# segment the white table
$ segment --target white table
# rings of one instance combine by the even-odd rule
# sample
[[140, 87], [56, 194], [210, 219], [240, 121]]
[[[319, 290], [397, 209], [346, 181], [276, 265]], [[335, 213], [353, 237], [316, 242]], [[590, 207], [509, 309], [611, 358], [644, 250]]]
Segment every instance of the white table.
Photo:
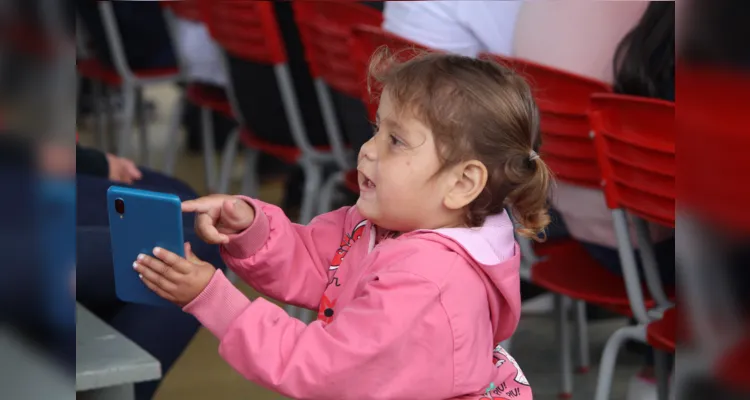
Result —
[[77, 345], [76, 364], [76, 384], [77, 400], [85, 399], [130, 400], [134, 398], [134, 383], [156, 380], [161, 378], [161, 367], [159, 361], [142, 349], [136, 344], [102, 321], [81, 305], [77, 303], [76, 340]]

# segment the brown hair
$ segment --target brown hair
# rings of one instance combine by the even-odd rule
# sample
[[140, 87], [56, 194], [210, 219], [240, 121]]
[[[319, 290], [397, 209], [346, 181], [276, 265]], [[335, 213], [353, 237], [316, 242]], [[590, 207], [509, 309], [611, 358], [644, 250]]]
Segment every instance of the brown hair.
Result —
[[[382, 88], [386, 89], [396, 105], [406, 109], [433, 131], [444, 170], [461, 162], [475, 159], [483, 163], [488, 171], [488, 181], [482, 193], [467, 207], [465, 221], [469, 227], [481, 226], [489, 215], [501, 213], [506, 205], [510, 206], [515, 219], [522, 226], [516, 231], [521, 235], [537, 239], [549, 223], [547, 199], [552, 179], [551, 174], [543, 160], [535, 154], [539, 145], [539, 113], [528, 83], [511, 69], [491, 60], [436, 53], [414, 53], [414, 49], [394, 54], [382, 46], [374, 54], [369, 67], [368, 87], [371, 95], [377, 96]], [[404, 61], [406, 52], [410, 57]]]

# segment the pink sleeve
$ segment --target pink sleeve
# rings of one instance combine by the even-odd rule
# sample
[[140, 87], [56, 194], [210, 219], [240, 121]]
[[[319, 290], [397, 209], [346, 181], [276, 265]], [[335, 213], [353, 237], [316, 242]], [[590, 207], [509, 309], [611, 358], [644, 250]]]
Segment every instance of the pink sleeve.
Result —
[[394, 398], [413, 399], [453, 397], [453, 342], [449, 322], [440, 300], [440, 292], [435, 284], [411, 273], [395, 272], [383, 274], [366, 284], [347, 307], [336, 311], [334, 321], [327, 326], [318, 320], [307, 326], [300, 321], [289, 317], [281, 308], [261, 298], [251, 303], [218, 271], [205, 291], [185, 308], [220, 339], [219, 353], [236, 370], [249, 380], [289, 397], [298, 399], [371, 398], [375, 392], [378, 398]]
[[252, 225], [241, 233], [230, 236], [230, 242], [220, 248], [222, 257], [226, 264], [246, 282], [261, 293], [279, 301], [316, 310], [328, 281], [328, 271], [331, 259], [340, 244], [348, 209], [342, 209], [321, 215], [315, 219], [308, 225], [300, 225], [291, 222], [280, 208], [242, 196], [239, 196], [253, 206], [256, 212], [256, 217]]

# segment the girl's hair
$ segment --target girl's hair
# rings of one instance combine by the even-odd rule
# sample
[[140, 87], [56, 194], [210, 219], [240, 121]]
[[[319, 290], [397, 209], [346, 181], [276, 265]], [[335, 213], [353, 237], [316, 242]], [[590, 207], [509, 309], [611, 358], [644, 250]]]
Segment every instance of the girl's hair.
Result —
[[615, 53], [614, 60], [614, 92], [648, 97], [663, 98], [673, 100], [674, 96], [675, 62], [675, 3], [671, 1], [651, 1], [637, 25], [620, 41]]
[[539, 145], [539, 113], [530, 88], [523, 78], [510, 69], [493, 61], [454, 55], [431, 53], [419, 53], [402, 62], [404, 53], [393, 54], [384, 46], [376, 51], [370, 64], [368, 85], [371, 95], [376, 95], [384, 88], [393, 100], [397, 108], [409, 112], [432, 130], [442, 164], [442, 171], [461, 162], [474, 159], [484, 163], [488, 172], [487, 184], [481, 194], [466, 208], [465, 223], [471, 227], [481, 226], [488, 215], [499, 214], [508, 205], [520, 227], [518, 233], [538, 240], [549, 222], [547, 199], [552, 180], [550, 171], [542, 159], [536, 155]]

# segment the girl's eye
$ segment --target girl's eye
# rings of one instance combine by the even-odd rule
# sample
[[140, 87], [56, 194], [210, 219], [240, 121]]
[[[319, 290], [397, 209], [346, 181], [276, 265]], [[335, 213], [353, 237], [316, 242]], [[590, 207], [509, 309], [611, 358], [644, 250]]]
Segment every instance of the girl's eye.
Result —
[[371, 123], [372, 133], [373, 135], [377, 134], [378, 130], [379, 130], [379, 126], [377, 124]]
[[391, 145], [397, 146], [398, 145], [402, 144], [402, 143], [398, 138], [393, 135], [390, 135], [390, 139]]

